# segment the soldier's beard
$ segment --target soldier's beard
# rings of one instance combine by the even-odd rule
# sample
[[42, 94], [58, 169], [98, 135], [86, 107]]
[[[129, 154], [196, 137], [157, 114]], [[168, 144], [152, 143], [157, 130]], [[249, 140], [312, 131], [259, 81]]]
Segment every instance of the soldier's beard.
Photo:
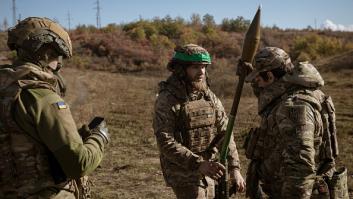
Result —
[[202, 79], [202, 81], [189, 81], [190, 85], [192, 89], [192, 90], [197, 91], [206, 91], [208, 87], [205, 79]]

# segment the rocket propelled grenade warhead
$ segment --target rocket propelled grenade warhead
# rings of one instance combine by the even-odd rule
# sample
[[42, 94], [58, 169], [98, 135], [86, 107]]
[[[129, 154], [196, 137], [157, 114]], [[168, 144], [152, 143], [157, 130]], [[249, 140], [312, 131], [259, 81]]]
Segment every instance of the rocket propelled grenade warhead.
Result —
[[[223, 139], [222, 147], [220, 153], [220, 163], [224, 165], [227, 168], [227, 158], [229, 150], [229, 144], [233, 133], [233, 129], [237, 113], [239, 103], [245, 78], [245, 74], [239, 75], [239, 80], [237, 86], [232, 106], [230, 113], [226, 131], [225, 135]], [[254, 18], [251, 23], [245, 36], [243, 47], [242, 55], [241, 57], [242, 61], [249, 62], [251, 63], [255, 55], [260, 39], [260, 16], [261, 8], [259, 7]], [[223, 175], [217, 186], [216, 199], [229, 199], [229, 189], [227, 175], [227, 169], [224, 175]]]
[[241, 58], [243, 61], [251, 63], [254, 57], [260, 41], [260, 19], [261, 11], [261, 7], [260, 5], [249, 27], [245, 36]]

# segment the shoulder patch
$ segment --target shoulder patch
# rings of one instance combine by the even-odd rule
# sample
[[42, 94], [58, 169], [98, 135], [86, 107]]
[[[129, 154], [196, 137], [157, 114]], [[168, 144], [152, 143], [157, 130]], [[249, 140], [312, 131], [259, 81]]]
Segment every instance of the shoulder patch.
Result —
[[306, 123], [307, 118], [306, 117], [306, 106], [304, 105], [294, 105], [289, 107], [289, 117], [292, 121], [298, 125], [302, 125]]
[[67, 106], [65, 102], [64, 101], [60, 101], [55, 103], [56, 107], [60, 110], [63, 109], [67, 109]]

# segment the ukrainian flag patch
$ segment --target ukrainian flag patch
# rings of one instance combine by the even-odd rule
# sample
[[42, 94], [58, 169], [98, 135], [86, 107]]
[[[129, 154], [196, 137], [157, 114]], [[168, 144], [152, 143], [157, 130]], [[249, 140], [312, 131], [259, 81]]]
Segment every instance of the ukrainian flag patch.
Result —
[[67, 107], [67, 106], [64, 101], [61, 101], [56, 103], [58, 109], [66, 109]]

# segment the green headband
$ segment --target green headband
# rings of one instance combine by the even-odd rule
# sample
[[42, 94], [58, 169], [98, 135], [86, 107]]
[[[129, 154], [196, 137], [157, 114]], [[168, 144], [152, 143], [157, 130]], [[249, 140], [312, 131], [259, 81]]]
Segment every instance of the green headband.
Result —
[[180, 52], [175, 52], [173, 59], [178, 59], [183, 61], [192, 62], [206, 62], [210, 64], [211, 64], [211, 58], [209, 54], [207, 53], [192, 54], [192, 55], [187, 54]]

